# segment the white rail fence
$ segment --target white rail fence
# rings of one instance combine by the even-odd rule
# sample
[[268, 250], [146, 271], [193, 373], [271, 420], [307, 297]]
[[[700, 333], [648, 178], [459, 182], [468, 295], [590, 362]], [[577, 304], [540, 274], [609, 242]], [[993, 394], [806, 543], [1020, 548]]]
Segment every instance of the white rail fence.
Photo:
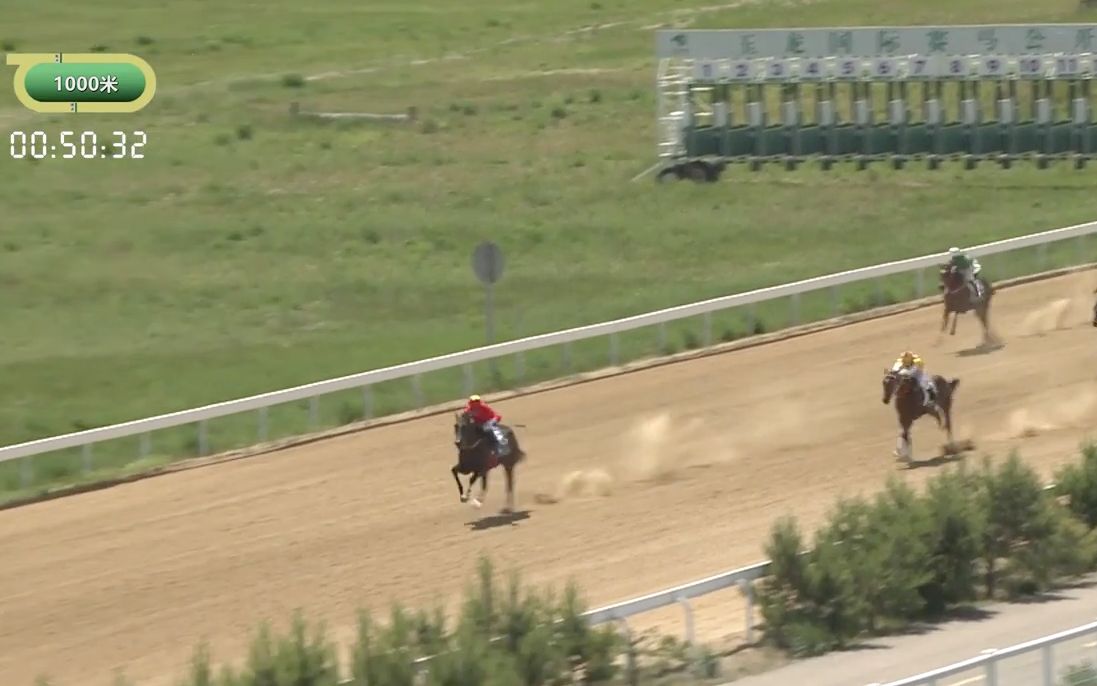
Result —
[[[931, 285], [926, 283], [925, 270], [939, 265], [945, 257], [941, 252], [929, 255], [866, 267], [670, 308], [601, 323], [533, 336], [239, 399], [153, 417], [0, 447], [0, 463], [71, 448], [82, 448], [85, 469], [90, 468], [91, 446], [97, 443], [128, 437], [140, 437], [139, 457], [147, 455], [150, 434], [158, 430], [193, 424], [197, 424], [198, 454], [208, 454], [208, 421], [250, 411], [258, 411], [259, 443], [265, 440], [268, 408], [302, 400], [310, 401], [310, 416], [317, 417], [319, 396], [356, 389], [363, 391], [365, 407], [370, 407], [370, 389], [374, 384], [408, 378], [422, 407], [421, 377], [427, 373], [460, 367], [464, 369], [465, 391], [471, 392], [473, 363], [604, 336], [609, 337], [609, 365], [617, 364], [618, 334], [650, 326], [660, 326], [663, 337], [667, 323], [695, 317], [704, 317], [703, 345], [712, 345], [712, 313], [789, 297], [793, 322], [799, 321], [800, 295], [827, 289], [835, 295], [839, 286], [916, 271], [915, 297], [925, 296]], [[1075, 264], [1086, 261], [1084, 238], [1097, 232], [1097, 221], [971, 247], [969, 253], [982, 256], [1035, 247], [1041, 252], [1038, 267], [1045, 267], [1046, 248], [1050, 244], [1078, 238]], [[28, 459], [24, 472], [30, 475]]]
[[692, 582], [649, 594], [620, 603], [591, 610], [583, 615], [592, 625], [616, 621], [628, 631], [627, 618], [676, 604], [681, 606], [685, 615], [685, 640], [691, 644], [695, 642], [693, 615], [690, 599], [738, 586], [746, 602], [745, 639], [748, 643], [753, 642], [754, 626], [754, 591], [753, 582], [768, 575], [771, 562], [767, 561], [749, 566], [735, 569]]
[[[746, 601], [745, 638], [747, 644], [754, 641], [754, 589], [753, 582], [768, 575], [771, 561], [765, 561], [754, 565], [735, 569], [692, 582], [589, 611], [582, 615], [591, 624], [617, 623], [630, 642], [634, 637], [628, 622], [630, 617], [677, 604], [681, 606], [685, 615], [685, 641], [692, 646], [696, 643], [692, 608], [690, 599], [738, 586]], [[421, 672], [428, 670], [434, 655], [415, 659], [415, 664]]]
[[1073, 686], [1097, 683], [1092, 680], [1065, 681], [1061, 678], [1067, 668], [1085, 663], [1097, 667], [1097, 622], [1095, 622], [1002, 649], [991, 651], [979, 656], [920, 674], [884, 684], [875, 683], [867, 686], [955, 686], [978, 683], [982, 686], [1057, 686], [1064, 683]]

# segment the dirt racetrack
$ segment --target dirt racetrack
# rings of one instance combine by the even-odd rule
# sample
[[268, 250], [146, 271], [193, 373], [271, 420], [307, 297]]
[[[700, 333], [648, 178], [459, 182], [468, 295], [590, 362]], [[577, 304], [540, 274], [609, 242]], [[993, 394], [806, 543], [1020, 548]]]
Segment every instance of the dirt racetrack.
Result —
[[[1007, 345], [989, 354], [966, 351], [980, 340], [976, 320], [964, 316], [957, 335], [934, 346], [940, 310], [936, 307], [731, 353], [661, 367], [499, 403], [504, 419], [530, 425], [521, 434], [530, 457], [519, 473], [518, 507], [530, 516], [501, 526], [473, 527], [476, 518], [494, 515], [502, 503], [501, 475], [495, 474], [483, 511], [459, 503], [451, 475], [450, 416], [427, 418], [279, 452], [0, 512], [0, 673], [6, 686], [29, 686], [37, 673], [49, 672], [58, 686], [107, 685], [118, 667], [143, 686], [173, 683], [197, 641], [209, 639], [216, 658], [238, 658], [256, 622], [265, 617], [282, 624], [296, 606], [328, 621], [337, 637], [350, 638], [356, 606], [385, 610], [392, 599], [418, 605], [453, 600], [470, 578], [477, 554], [488, 551], [503, 565], [518, 565], [530, 581], [559, 584], [577, 577], [593, 605], [615, 601], [763, 559], [762, 543], [774, 518], [790, 512], [812, 524], [840, 494], [875, 491], [891, 473], [917, 483], [936, 469], [902, 469], [891, 456], [895, 433], [894, 410], [880, 404], [881, 372], [905, 346], [923, 353], [932, 372], [961, 377], [956, 403], [957, 436], [974, 438], [979, 450], [1001, 455], [1014, 446], [1045, 474], [1070, 457], [1097, 417], [1097, 332], [1087, 322], [1095, 273], [1089, 272], [1002, 291], [994, 304], [995, 326]], [[740, 628], [741, 602], [731, 595], [702, 605], [699, 629], [710, 635]], [[913, 438], [916, 457], [933, 457], [941, 442], [931, 420], [921, 420]], [[652, 613], [634, 626], [675, 621], [678, 613]], [[555, 505], [535, 502], [537, 493], [563, 496]]]

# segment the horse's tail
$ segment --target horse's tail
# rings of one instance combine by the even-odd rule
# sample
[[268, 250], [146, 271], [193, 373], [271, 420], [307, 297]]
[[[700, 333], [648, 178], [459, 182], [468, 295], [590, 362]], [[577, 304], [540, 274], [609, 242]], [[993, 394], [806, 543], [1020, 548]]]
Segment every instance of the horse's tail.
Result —
[[961, 379], [957, 378], [947, 379], [940, 375], [934, 375], [934, 380], [939, 392], [943, 390], [948, 392], [950, 396], [954, 393]]
[[512, 428], [508, 427], [508, 440], [511, 444], [511, 452], [514, 457], [515, 464], [524, 460], [526, 453], [521, 447], [516, 433]]

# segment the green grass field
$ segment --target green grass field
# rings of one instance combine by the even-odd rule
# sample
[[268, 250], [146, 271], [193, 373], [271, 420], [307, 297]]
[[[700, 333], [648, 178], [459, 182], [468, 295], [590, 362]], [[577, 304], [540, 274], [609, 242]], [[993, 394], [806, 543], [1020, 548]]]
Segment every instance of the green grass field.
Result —
[[[6, 8], [0, 46], [15, 52], [131, 52], [147, 58], [158, 72], [159, 92], [148, 109], [133, 115], [44, 116], [24, 111], [6, 87], [0, 97], [0, 129], [27, 131], [95, 130], [105, 140], [115, 130], [148, 132], [145, 160], [13, 160], [5, 155], [0, 172], [0, 332], [0, 443], [10, 443], [201, 405], [483, 344], [482, 291], [469, 270], [469, 252], [480, 239], [495, 239], [507, 253], [507, 271], [496, 293], [499, 339], [538, 333], [873, 263], [1062, 226], [1097, 217], [1096, 177], [1067, 168], [998, 170], [730, 172], [716, 185], [629, 183], [654, 161], [653, 26], [716, 27], [1095, 20], [1076, 0], [980, 0], [744, 2], [715, 7], [702, 2], [639, 0], [383, 4], [341, 0], [252, 3], [197, 1], [164, 9], [131, 0], [109, 0], [82, 8], [56, 0], [36, 0]], [[418, 123], [317, 124], [289, 116], [294, 100], [307, 110], [395, 113], [418, 107]], [[213, 450], [254, 440], [256, 419], [210, 427]], [[318, 422], [329, 425], [361, 416], [361, 393], [323, 403]], [[270, 436], [307, 429], [309, 414], [296, 407], [271, 410]], [[192, 428], [157, 435], [152, 454], [187, 452], [196, 445]], [[405, 382], [376, 392], [374, 412], [407, 406], [411, 393]], [[528, 379], [560, 371], [561, 359], [530, 355], [521, 374]], [[459, 371], [426, 387], [427, 397], [451, 397], [461, 388]], [[35, 479], [64, 477], [73, 463], [37, 468]], [[93, 469], [114, 469], [110, 448], [97, 449]], [[0, 469], [0, 489], [17, 487], [18, 475]], [[603, 363], [604, 349], [591, 349], [587, 366]], [[622, 354], [645, 351], [650, 343], [639, 339]], [[124, 447], [127, 461], [136, 453], [136, 438]], [[713, 335], [737, 335], [726, 322]]]

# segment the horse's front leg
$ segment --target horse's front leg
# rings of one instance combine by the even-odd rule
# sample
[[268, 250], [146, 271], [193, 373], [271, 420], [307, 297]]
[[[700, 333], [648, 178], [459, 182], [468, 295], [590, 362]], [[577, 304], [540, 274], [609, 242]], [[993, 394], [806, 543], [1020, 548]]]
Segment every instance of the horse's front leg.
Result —
[[940, 331], [942, 333], [945, 331], [948, 323], [949, 313], [948, 307], [946, 305], [943, 309], [943, 313]]
[[955, 335], [957, 326], [959, 312], [954, 312], [953, 315], [950, 333], [950, 335]]
[[897, 444], [895, 452], [896, 456], [903, 460], [909, 461], [911, 452], [911, 445], [909, 433], [909, 427], [902, 426], [897, 439]]
[[[468, 487], [462, 497], [462, 502], [467, 502], [472, 495], [473, 486], [476, 482], [480, 475], [478, 472], [473, 472], [469, 482]], [[475, 498], [473, 498], [474, 502], [475, 505]]]
[[467, 500], [467, 496], [465, 494], [464, 489], [459, 477], [458, 472], [458, 465], [455, 465], [451, 471], [456, 482], [459, 490], [459, 495], [461, 502], [465, 502]]
[[479, 508], [482, 504], [486, 496], [487, 482], [487, 472], [478, 472], [474, 474], [469, 486], [469, 492], [471, 495], [472, 485], [479, 477], [481, 484], [479, 498], [475, 497], [471, 497], [472, 506]]

